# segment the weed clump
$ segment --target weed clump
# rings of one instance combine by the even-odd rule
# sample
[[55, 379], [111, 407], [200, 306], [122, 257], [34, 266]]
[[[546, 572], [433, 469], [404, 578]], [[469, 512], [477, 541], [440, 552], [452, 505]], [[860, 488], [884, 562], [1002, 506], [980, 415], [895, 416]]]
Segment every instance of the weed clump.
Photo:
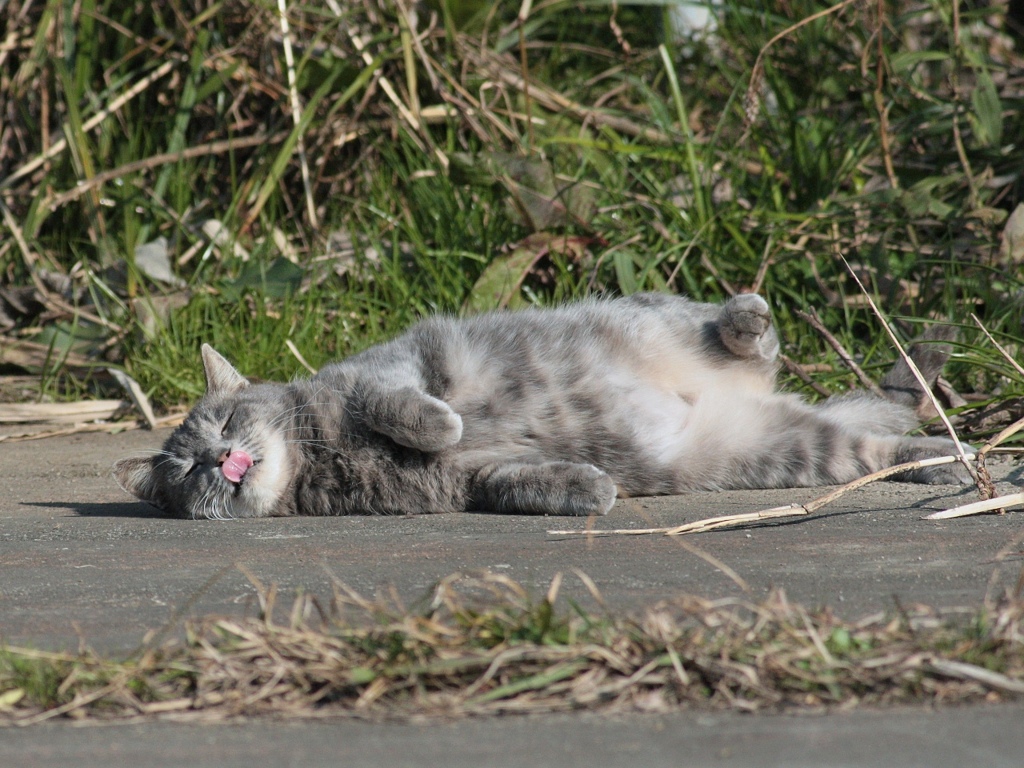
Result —
[[920, 607], [893, 617], [878, 614], [853, 623], [839, 620], [827, 610], [809, 611], [776, 592], [761, 604], [737, 599], [713, 601], [686, 595], [655, 605], [628, 619], [588, 611], [572, 600], [563, 608], [556, 597], [560, 577], [546, 598], [536, 601], [516, 582], [490, 574], [469, 577], [456, 574], [441, 581], [418, 609], [369, 601], [339, 584], [327, 608], [307, 594], [295, 600], [286, 623], [274, 621], [274, 591], [262, 593], [263, 616], [246, 619], [211, 617], [187, 624], [185, 640], [144, 648], [128, 661], [113, 661], [88, 653], [73, 656], [7, 648], [0, 656], [0, 724], [28, 724], [59, 716], [106, 719], [167, 718], [212, 721], [243, 716], [409, 718], [589, 710], [610, 711], [671, 711], [682, 707], [748, 711], [806, 710], [918, 702], [949, 703], [1014, 698], [1024, 693], [1024, 613], [1019, 600], [1007, 600], [970, 616], [948, 616]]

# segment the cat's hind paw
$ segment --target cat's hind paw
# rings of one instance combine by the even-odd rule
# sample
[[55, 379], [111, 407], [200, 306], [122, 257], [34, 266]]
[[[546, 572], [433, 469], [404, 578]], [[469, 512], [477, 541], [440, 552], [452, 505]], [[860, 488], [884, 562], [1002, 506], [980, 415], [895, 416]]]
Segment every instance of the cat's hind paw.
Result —
[[[955, 462], [923, 467], [895, 475], [891, 479], [898, 481], [937, 485], [941, 484], [958, 485], [970, 485], [974, 480], [970, 472], [960, 460]], [[903, 437], [903, 443], [895, 457], [895, 463], [900, 463], [947, 456], [958, 455], [956, 444], [950, 439], [938, 437]], [[975, 449], [967, 444], [960, 443], [969, 461], [975, 456]]]
[[613, 505], [617, 495], [617, 489], [610, 476], [593, 465], [573, 464], [559, 465], [563, 467], [565, 488], [562, 507], [558, 514], [578, 516], [607, 515]]
[[719, 335], [725, 347], [738, 357], [748, 359], [774, 360], [779, 350], [779, 343], [772, 323], [770, 311], [767, 302], [758, 294], [738, 294], [725, 303], [719, 322]]

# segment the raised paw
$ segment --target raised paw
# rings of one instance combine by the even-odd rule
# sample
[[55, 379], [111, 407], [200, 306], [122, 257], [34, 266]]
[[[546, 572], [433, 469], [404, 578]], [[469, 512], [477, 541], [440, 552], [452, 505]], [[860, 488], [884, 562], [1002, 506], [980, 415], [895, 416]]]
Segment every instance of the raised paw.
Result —
[[757, 294], [738, 294], [725, 303], [719, 322], [719, 334], [724, 345], [738, 357], [746, 359], [774, 360], [779, 350], [779, 343], [771, 320], [771, 316], [767, 302]]
[[363, 416], [374, 430], [389, 437], [401, 445], [425, 452], [437, 452], [453, 447], [461, 440], [463, 427], [461, 416], [452, 410], [447, 403], [410, 387], [375, 391], [365, 396]]
[[416, 444], [411, 446], [429, 452], [434, 452], [453, 447], [461, 440], [463, 426], [462, 417], [442, 401], [431, 398], [422, 401], [412, 427], [410, 436]]

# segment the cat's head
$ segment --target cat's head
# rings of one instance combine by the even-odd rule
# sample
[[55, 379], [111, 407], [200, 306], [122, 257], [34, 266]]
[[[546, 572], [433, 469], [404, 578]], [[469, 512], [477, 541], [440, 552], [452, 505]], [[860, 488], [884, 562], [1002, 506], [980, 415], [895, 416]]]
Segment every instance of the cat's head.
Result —
[[289, 442], [286, 438], [289, 409], [284, 397], [285, 388], [279, 385], [253, 385], [209, 345], [203, 344], [202, 351], [207, 387], [206, 394], [164, 444], [162, 451], [153, 456], [121, 459], [113, 468], [115, 478], [126, 491], [176, 516], [215, 519], [243, 517], [263, 517], [275, 514], [291, 481]]

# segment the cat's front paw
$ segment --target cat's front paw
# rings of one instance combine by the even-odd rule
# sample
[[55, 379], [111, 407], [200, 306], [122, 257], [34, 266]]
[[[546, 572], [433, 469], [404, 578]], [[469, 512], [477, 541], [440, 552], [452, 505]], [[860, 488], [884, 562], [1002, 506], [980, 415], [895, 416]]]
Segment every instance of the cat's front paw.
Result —
[[773, 360], [779, 352], [779, 343], [772, 323], [770, 311], [767, 302], [758, 294], [739, 294], [725, 303], [719, 323], [719, 334], [724, 345], [737, 357], [767, 360]]
[[462, 418], [447, 403], [411, 387], [402, 387], [392, 389], [372, 390], [364, 396], [359, 412], [367, 425], [373, 430], [389, 437], [398, 444], [424, 452], [434, 453], [454, 447], [461, 440], [463, 428]]
[[456, 446], [461, 439], [463, 427], [462, 417], [442, 401], [431, 398], [420, 403], [416, 416], [408, 436], [412, 443], [406, 443], [411, 446], [427, 452], [437, 452]]

